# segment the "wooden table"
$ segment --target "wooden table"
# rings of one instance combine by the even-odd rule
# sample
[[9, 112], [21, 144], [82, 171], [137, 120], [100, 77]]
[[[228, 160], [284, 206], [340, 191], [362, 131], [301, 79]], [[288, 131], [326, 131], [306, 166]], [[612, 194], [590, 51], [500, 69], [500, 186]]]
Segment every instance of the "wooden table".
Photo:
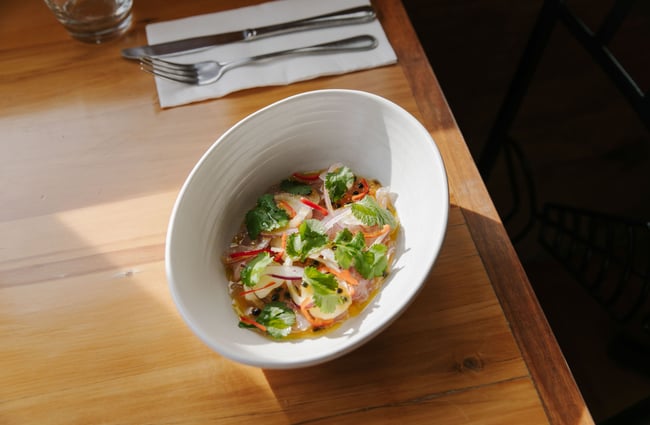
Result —
[[[427, 60], [399, 0], [376, 0], [374, 4], [400, 62], [396, 65], [280, 87], [247, 90], [216, 100], [165, 110], [159, 108], [152, 78], [118, 55], [121, 48], [145, 43], [144, 27], [148, 23], [253, 4], [258, 0], [179, 1], [135, 0], [135, 28], [122, 39], [102, 45], [86, 45], [70, 39], [40, 0], [5, 0], [2, 5], [0, 91], [0, 424], [85, 424], [286, 423], [353, 424], [378, 423], [495, 424], [588, 424], [593, 423], [490, 199]], [[352, 88], [376, 93], [400, 104], [423, 122], [440, 148], [448, 170], [451, 208], [447, 237], [440, 256], [418, 300], [389, 329], [358, 350], [338, 360], [297, 371], [265, 370], [236, 364], [217, 355], [200, 342], [182, 322], [170, 298], [164, 271], [164, 242], [168, 218], [178, 190], [194, 163], [222, 132], [252, 111], [289, 95], [322, 88]]]

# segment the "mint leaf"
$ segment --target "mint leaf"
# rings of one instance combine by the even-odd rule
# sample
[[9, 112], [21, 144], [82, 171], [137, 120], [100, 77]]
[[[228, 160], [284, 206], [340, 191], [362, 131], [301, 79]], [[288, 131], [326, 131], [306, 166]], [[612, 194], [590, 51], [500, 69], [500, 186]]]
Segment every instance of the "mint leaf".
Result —
[[292, 180], [285, 179], [280, 184], [280, 189], [284, 192], [299, 195], [310, 195], [312, 192], [312, 188], [310, 185]]
[[369, 279], [383, 275], [386, 270], [388, 264], [387, 253], [387, 247], [382, 244], [374, 244], [366, 251], [362, 253], [362, 255], [356, 258], [355, 267], [356, 269], [364, 278]]
[[285, 337], [291, 333], [291, 328], [296, 320], [295, 312], [285, 304], [281, 302], [272, 302], [267, 304], [266, 304], [257, 318], [256, 321], [265, 326], [267, 331], [272, 337], [277, 338]]
[[241, 279], [245, 287], [253, 287], [258, 284], [263, 273], [267, 266], [271, 264], [273, 260], [269, 253], [265, 252], [259, 254], [247, 264], [241, 272]]
[[335, 254], [335, 259], [341, 268], [347, 269], [354, 265], [362, 254], [362, 251], [365, 247], [365, 240], [362, 233], [360, 232], [353, 236], [351, 232], [348, 229], [344, 229], [337, 234], [334, 240]]
[[394, 217], [390, 211], [380, 206], [372, 196], [365, 196], [365, 197], [351, 205], [351, 208], [353, 215], [367, 226], [383, 225], [387, 224], [394, 228], [397, 225]]
[[258, 199], [256, 207], [246, 213], [245, 220], [246, 228], [251, 239], [254, 240], [258, 238], [259, 234], [263, 231], [270, 231], [287, 225], [289, 221], [289, 217], [285, 210], [278, 207], [274, 200], [273, 195], [269, 194], [265, 194]]
[[328, 238], [320, 221], [312, 219], [309, 219], [302, 222], [298, 229], [298, 233], [294, 233], [289, 236], [287, 240], [286, 252], [291, 258], [303, 261], [311, 254], [327, 244]]
[[331, 201], [335, 202], [341, 199], [352, 186], [355, 179], [354, 175], [348, 167], [344, 166], [326, 174], [325, 182], [325, 186], [329, 194]]
[[334, 275], [327, 273], [321, 273], [314, 267], [305, 267], [304, 274], [304, 279], [308, 284], [312, 285], [315, 305], [319, 307], [323, 313], [331, 313], [335, 311], [337, 305], [342, 301], [340, 295], [337, 293], [338, 285]]

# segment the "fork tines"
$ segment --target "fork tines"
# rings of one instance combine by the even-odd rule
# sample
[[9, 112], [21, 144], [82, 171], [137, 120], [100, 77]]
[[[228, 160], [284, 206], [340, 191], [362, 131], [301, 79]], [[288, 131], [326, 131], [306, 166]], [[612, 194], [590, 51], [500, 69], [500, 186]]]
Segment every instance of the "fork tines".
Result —
[[188, 84], [195, 84], [197, 80], [196, 70], [193, 69], [192, 65], [179, 64], [166, 61], [162, 59], [148, 56], [139, 57], [140, 68], [144, 71], [159, 77], [178, 82]]

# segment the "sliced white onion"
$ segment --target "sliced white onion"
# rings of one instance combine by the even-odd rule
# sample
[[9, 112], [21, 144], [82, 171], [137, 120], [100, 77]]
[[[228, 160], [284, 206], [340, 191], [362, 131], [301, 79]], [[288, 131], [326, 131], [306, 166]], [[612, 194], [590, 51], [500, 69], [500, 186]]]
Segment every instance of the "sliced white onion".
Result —
[[274, 198], [276, 201], [281, 200], [287, 203], [295, 212], [295, 216], [289, 221], [288, 228], [297, 228], [304, 220], [312, 217], [312, 209], [300, 201], [300, 196], [287, 193], [282, 193], [276, 194]]
[[[340, 220], [338, 224], [349, 228], [349, 229], [352, 233], [356, 233], [355, 232], [359, 226], [363, 226], [365, 224], [364, 223], [351, 213], [352, 214], [347, 214]], [[351, 229], [354, 228], [354, 231]]]
[[324, 180], [324, 176], [328, 173], [330, 173], [344, 166], [344, 164], [339, 162], [337, 162], [330, 165], [330, 166], [325, 173], [321, 174], [323, 177]]
[[376, 190], [375, 197], [377, 202], [380, 207], [387, 208], [393, 205], [397, 197], [396, 193], [390, 191], [389, 187], [381, 187]]
[[389, 233], [384, 233], [376, 238], [369, 246], [382, 243], [386, 238], [388, 234]]
[[295, 266], [282, 265], [280, 266], [269, 266], [265, 268], [265, 274], [270, 275], [282, 276], [286, 279], [302, 279], [304, 271], [303, 267]]
[[334, 255], [334, 251], [329, 248], [326, 248], [311, 254], [307, 257], [323, 263], [327, 266], [334, 269], [338, 270], [339, 267]]
[[323, 188], [323, 198], [326, 208], [328, 211], [328, 215], [332, 215], [333, 214], [335, 210], [333, 208], [329, 194], [328, 190], [324, 187]]
[[349, 215], [352, 215], [352, 209], [348, 206], [344, 207], [333, 211], [321, 221], [326, 231], [332, 228], [335, 224], [344, 219]]
[[[333, 214], [335, 210], [334, 211], [332, 204], [330, 196], [329, 198], [329, 193], [324, 184], [323, 185], [323, 198], [327, 209], [329, 214]], [[327, 174], [332, 172], [344, 166], [342, 163], [337, 162], [330, 165], [328, 169], [322, 173], [321, 172], [320, 179], [325, 182]]]

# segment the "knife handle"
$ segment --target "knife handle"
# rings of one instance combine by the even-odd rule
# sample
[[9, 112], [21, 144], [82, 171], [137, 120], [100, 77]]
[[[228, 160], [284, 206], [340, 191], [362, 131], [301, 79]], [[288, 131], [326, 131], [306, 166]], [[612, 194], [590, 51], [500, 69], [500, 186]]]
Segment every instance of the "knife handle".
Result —
[[244, 41], [250, 41], [266, 37], [300, 31], [331, 27], [371, 22], [376, 18], [376, 14], [371, 6], [360, 6], [326, 14], [279, 24], [244, 30], [243, 37]]

